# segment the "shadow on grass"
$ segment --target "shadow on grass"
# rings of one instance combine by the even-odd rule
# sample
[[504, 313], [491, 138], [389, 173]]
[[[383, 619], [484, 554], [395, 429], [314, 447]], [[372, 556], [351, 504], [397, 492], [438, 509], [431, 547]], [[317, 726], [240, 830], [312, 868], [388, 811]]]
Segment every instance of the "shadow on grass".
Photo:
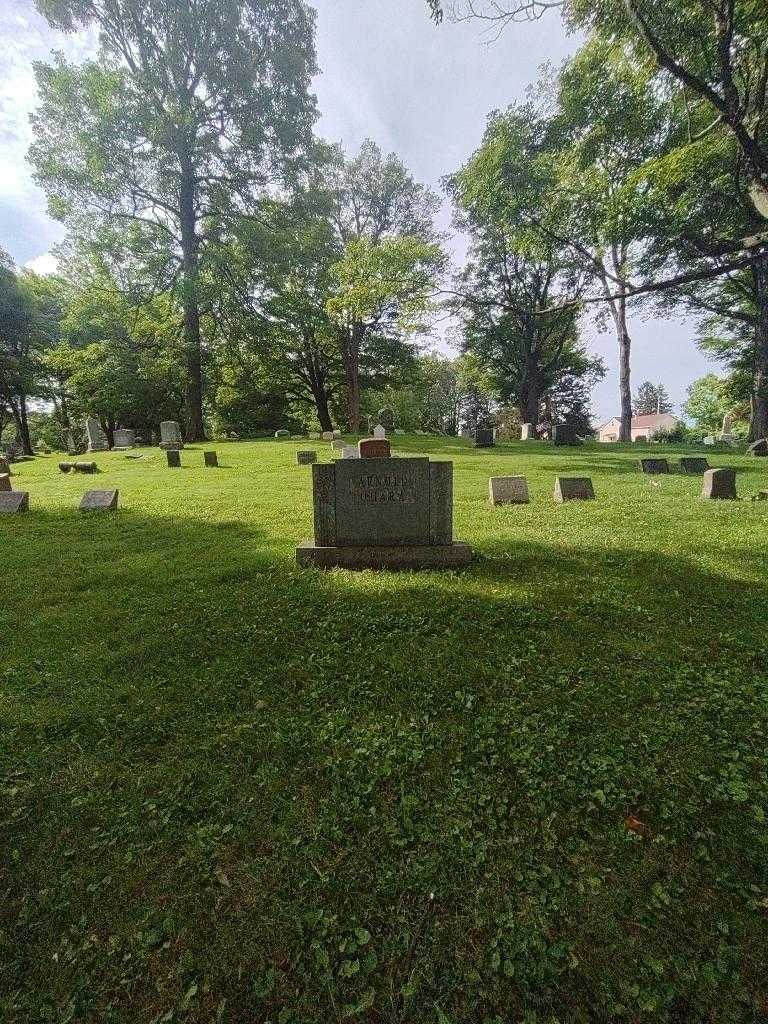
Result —
[[615, 1017], [619, 1004], [636, 1017], [650, 1002], [680, 1020], [699, 1020], [723, 1005], [758, 1005], [768, 925], [757, 901], [767, 882], [759, 809], [765, 802], [767, 588], [706, 571], [691, 561], [631, 550], [498, 544], [465, 573], [390, 574], [300, 571], [292, 565], [292, 542], [240, 524], [142, 515], [125, 510], [96, 518], [35, 513], [14, 522], [6, 570], [2, 731], [3, 814], [0, 1001], [10, 1020], [54, 1019], [45, 1006], [80, 1019], [147, 1021], [172, 1012], [189, 1021], [212, 1021], [223, 1001], [228, 1020], [336, 1020], [343, 1006], [352, 1020], [432, 1022], [436, 1005], [451, 1022], [538, 1012], [569, 1022]]

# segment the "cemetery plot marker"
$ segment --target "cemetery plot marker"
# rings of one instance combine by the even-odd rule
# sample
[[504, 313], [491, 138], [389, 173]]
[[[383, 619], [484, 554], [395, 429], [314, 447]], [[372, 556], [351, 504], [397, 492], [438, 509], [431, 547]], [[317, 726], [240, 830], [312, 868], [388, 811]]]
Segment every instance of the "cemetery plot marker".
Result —
[[536, 434], [534, 424], [530, 423], [523, 423], [521, 426], [521, 440], [526, 441], [536, 439]]
[[12, 492], [11, 478], [9, 473], [2, 473], [0, 476], [0, 492]]
[[216, 451], [205, 451], [204, 454], [204, 463], [205, 467], [212, 468], [218, 468], [218, 460]]
[[177, 449], [166, 449], [167, 464], [169, 468], [180, 468], [181, 464], [180, 451]]
[[731, 468], [717, 468], [708, 470], [704, 473], [702, 494], [702, 498], [708, 499], [737, 500], [736, 485], [736, 471]]
[[134, 430], [125, 428], [116, 428], [113, 432], [114, 449], [119, 450], [125, 450], [134, 447], [136, 443], [136, 435]]
[[710, 467], [707, 459], [703, 457], [682, 457], [679, 461], [680, 472], [691, 475], [699, 475], [705, 473]]
[[595, 494], [591, 478], [561, 477], [557, 477], [554, 494], [555, 501], [561, 503], [574, 500], [595, 500]]
[[0, 492], [0, 514], [13, 514], [28, 511], [29, 507], [29, 492], [11, 491], [9, 492]]
[[638, 465], [641, 470], [644, 474], [654, 475], [663, 474], [669, 474], [670, 470], [667, 458], [644, 458], [639, 460]]
[[163, 421], [160, 425], [161, 439], [160, 448], [167, 450], [180, 450], [184, 448], [179, 423], [175, 421]]
[[79, 506], [81, 511], [115, 510], [118, 506], [119, 490], [90, 490], [84, 495]]
[[432, 463], [426, 458], [363, 458], [339, 460], [329, 465], [313, 465], [314, 540], [301, 543], [295, 552], [299, 566], [361, 568], [454, 568], [468, 564], [473, 555], [469, 545], [452, 541], [452, 463]]
[[296, 460], [298, 465], [309, 465], [317, 462], [317, 452], [313, 450], [301, 450], [296, 452]]
[[529, 503], [529, 495], [526, 477], [521, 476], [508, 476], [504, 477], [493, 477], [489, 479], [489, 497], [492, 505], [525, 504]]
[[385, 439], [369, 438], [358, 441], [358, 451], [360, 459], [386, 459], [390, 458], [391, 452], [390, 442]]
[[580, 446], [582, 443], [581, 439], [577, 436], [575, 428], [567, 425], [555, 425], [552, 430], [552, 440], [555, 446]]
[[491, 447], [495, 446], [494, 434], [492, 428], [478, 427], [475, 433], [475, 447], [480, 448]]
[[88, 452], [109, 450], [109, 444], [98, 420], [94, 417], [89, 416], [86, 420], [86, 432], [88, 440], [87, 448]]

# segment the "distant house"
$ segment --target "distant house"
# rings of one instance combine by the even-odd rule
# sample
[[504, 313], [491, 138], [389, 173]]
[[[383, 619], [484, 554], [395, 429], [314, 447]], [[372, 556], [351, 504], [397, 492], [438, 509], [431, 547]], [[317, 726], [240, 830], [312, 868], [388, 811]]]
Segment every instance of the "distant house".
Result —
[[[636, 416], [632, 418], [631, 427], [631, 438], [633, 442], [639, 439], [646, 440], [652, 440], [654, 436], [660, 432], [673, 431], [678, 425], [679, 421], [674, 415], [667, 413], [659, 414]], [[614, 417], [599, 428], [598, 437], [600, 442], [608, 443], [618, 441], [621, 422], [619, 417]]]

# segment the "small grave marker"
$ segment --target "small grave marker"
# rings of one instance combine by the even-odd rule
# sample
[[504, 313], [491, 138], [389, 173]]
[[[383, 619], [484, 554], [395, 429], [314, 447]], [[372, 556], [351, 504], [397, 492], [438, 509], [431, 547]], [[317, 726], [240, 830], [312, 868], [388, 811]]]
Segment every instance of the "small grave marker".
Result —
[[180, 468], [181, 464], [180, 451], [177, 449], [166, 449], [167, 464], [169, 468]]
[[373, 437], [376, 439], [385, 439], [387, 435], [385, 427], [381, 423], [375, 425], [373, 429]]
[[98, 468], [96, 462], [82, 462], [78, 461], [73, 464], [73, 468], [76, 473], [95, 474]]
[[343, 446], [342, 451], [342, 459], [356, 459], [360, 458], [359, 450], [357, 446], [351, 445], [353, 446]]
[[521, 426], [521, 440], [526, 441], [535, 439], [536, 435], [534, 423], [523, 423]]
[[296, 452], [296, 460], [298, 465], [310, 465], [317, 462], [317, 452], [313, 450], [301, 450]]
[[644, 458], [639, 460], [638, 465], [642, 472], [649, 475], [670, 474], [669, 461], [665, 458]]
[[475, 433], [475, 447], [479, 448], [492, 447], [495, 445], [493, 428], [478, 427]]
[[11, 478], [9, 473], [2, 473], [0, 476], [0, 492], [12, 492]]
[[561, 503], [573, 500], [595, 500], [595, 495], [591, 478], [563, 477], [557, 477], [556, 482], [554, 496], [555, 501]]
[[702, 498], [709, 499], [734, 500], [737, 498], [736, 487], [736, 470], [731, 468], [717, 468], [707, 470], [704, 474], [703, 481]]
[[708, 461], [705, 457], [683, 457], [679, 460], [680, 472], [691, 475], [700, 475], [706, 472], [710, 467]]
[[11, 491], [9, 492], [0, 492], [0, 514], [13, 514], [28, 511], [29, 507], [29, 492]]
[[580, 446], [582, 443], [581, 439], [577, 436], [575, 428], [570, 425], [561, 424], [553, 426], [552, 433], [552, 441], [555, 446]]
[[205, 467], [212, 468], [218, 468], [218, 459], [216, 451], [205, 451], [204, 454], [204, 463]]
[[323, 441], [333, 441], [334, 437], [334, 431], [323, 431], [321, 437]]
[[118, 507], [119, 490], [89, 490], [83, 497], [79, 506], [81, 511], [115, 510]]
[[166, 450], [180, 450], [184, 447], [182, 439], [180, 427], [178, 421], [163, 421], [160, 425], [161, 438], [160, 447]]
[[492, 505], [519, 504], [529, 504], [529, 497], [527, 479], [522, 476], [506, 476], [504, 477], [493, 477], [489, 479], [489, 497]]
[[391, 455], [390, 443], [387, 439], [370, 438], [359, 440], [358, 447], [358, 451], [360, 459], [389, 459]]
[[331, 443], [332, 445], [332, 450], [338, 451], [342, 451], [345, 446], [344, 441], [339, 439], [333, 439]]

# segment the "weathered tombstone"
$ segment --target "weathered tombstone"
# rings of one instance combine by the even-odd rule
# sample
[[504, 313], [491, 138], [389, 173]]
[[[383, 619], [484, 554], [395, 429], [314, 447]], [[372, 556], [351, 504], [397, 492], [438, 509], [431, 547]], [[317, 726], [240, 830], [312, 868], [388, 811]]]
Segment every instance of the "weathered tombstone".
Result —
[[386, 439], [387, 433], [385, 428], [381, 423], [374, 425], [373, 432], [373, 437], [376, 439]]
[[160, 448], [166, 450], [180, 450], [184, 447], [182, 439], [180, 427], [178, 421], [164, 421], [160, 423], [160, 431], [161, 437], [160, 444]]
[[218, 468], [218, 459], [216, 451], [204, 451], [204, 463], [205, 467], [212, 468]]
[[460, 432], [460, 438], [467, 440], [473, 440], [474, 436], [473, 432], [469, 427], [464, 427]]
[[0, 492], [12, 492], [11, 478], [9, 472], [4, 474], [0, 474]]
[[521, 440], [525, 441], [535, 439], [536, 437], [535, 427], [533, 423], [523, 423], [521, 426]]
[[180, 451], [176, 449], [170, 449], [166, 451], [167, 462], [168, 468], [181, 468], [181, 462]]
[[638, 465], [642, 472], [650, 475], [669, 474], [670, 470], [667, 458], [644, 458], [639, 460]]
[[479, 448], [492, 447], [495, 445], [494, 434], [493, 429], [489, 427], [482, 427], [478, 426], [475, 433], [475, 447]]
[[322, 440], [330, 442], [334, 439], [334, 431], [322, 431]]
[[29, 507], [29, 492], [11, 491], [9, 492], [0, 492], [0, 514], [11, 514], [28, 511]]
[[552, 441], [555, 446], [578, 446], [582, 444], [581, 439], [577, 436], [575, 426], [563, 424], [553, 425], [552, 432]]
[[106, 436], [103, 431], [99, 422], [94, 416], [87, 417], [85, 426], [87, 438], [87, 452], [102, 451], [109, 451], [109, 445]]
[[333, 429], [332, 434], [333, 438], [341, 438], [342, 434], [342, 432], [338, 429]]
[[370, 438], [359, 440], [358, 449], [360, 459], [389, 459], [391, 455], [390, 443], [387, 439]]
[[114, 448], [120, 450], [125, 450], [134, 447], [136, 442], [136, 435], [134, 430], [126, 428], [116, 428], [113, 432], [113, 438]]
[[345, 446], [344, 441], [339, 439], [333, 439], [331, 442], [332, 450], [337, 451], [342, 451]]
[[0, 473], [5, 474], [12, 475], [9, 461], [4, 457], [0, 457]]
[[119, 490], [89, 490], [83, 497], [79, 507], [81, 511], [90, 511], [113, 510], [118, 507]]
[[714, 446], [716, 443], [716, 439], [714, 436], [710, 435], [703, 438], [703, 444], [706, 446]]
[[595, 500], [595, 495], [591, 478], [565, 477], [557, 477], [554, 494], [555, 501], [561, 503], [574, 500]]
[[768, 439], [763, 438], [756, 441], [747, 447], [747, 454], [756, 457], [768, 457]]
[[240, 436], [237, 432], [233, 431], [231, 432], [230, 432], [228, 436], [230, 440], [239, 440]]
[[682, 457], [679, 461], [680, 472], [691, 475], [700, 475], [707, 471], [710, 467], [708, 461], [705, 457]]
[[59, 470], [64, 473], [68, 473], [75, 468], [75, 463], [70, 461], [62, 461], [58, 463]]
[[296, 460], [298, 465], [309, 465], [317, 462], [317, 453], [313, 450], [300, 450], [296, 452]]
[[446, 462], [430, 462], [428, 458], [344, 460], [313, 466], [314, 522], [314, 541], [306, 541], [298, 546], [296, 555], [299, 566], [362, 568], [454, 568], [468, 564], [472, 557], [470, 545], [452, 541], [452, 490], [453, 464]]
[[736, 443], [736, 439], [735, 435], [728, 433], [721, 433], [718, 439], [720, 443], [725, 445], [732, 446]]
[[395, 422], [394, 411], [389, 407], [383, 407], [378, 412], [378, 423], [384, 427], [385, 431], [390, 433], [394, 430]]
[[319, 440], [323, 438], [321, 432], [309, 432], [306, 437], [311, 440]]
[[342, 447], [342, 459], [356, 459], [360, 458], [358, 447], [353, 445], [351, 446], [346, 446], [346, 445]]
[[290, 431], [286, 429], [280, 429], [275, 431], [274, 435], [275, 439], [290, 439]]
[[704, 474], [703, 481], [702, 498], [713, 499], [733, 500], [737, 498], [736, 487], [736, 470], [731, 468], [717, 468], [707, 470]]
[[492, 505], [517, 504], [526, 504], [530, 502], [526, 477], [520, 476], [506, 476], [504, 477], [493, 477], [489, 479], [489, 497]]
[[88, 462], [78, 461], [73, 463], [72, 467], [76, 473], [95, 474], [98, 470], [97, 463], [90, 461]]

